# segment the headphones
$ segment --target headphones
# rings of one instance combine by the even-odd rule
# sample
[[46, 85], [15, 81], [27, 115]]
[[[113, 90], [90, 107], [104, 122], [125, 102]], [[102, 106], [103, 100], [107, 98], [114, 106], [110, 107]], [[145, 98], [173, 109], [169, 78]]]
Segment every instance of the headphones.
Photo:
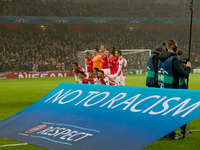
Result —
[[[175, 44], [174, 40], [169, 40], [168, 43], [170, 41], [174, 44], [173, 49], [174, 52], [177, 52], [178, 48]], [[168, 52], [167, 48], [166, 49]]]

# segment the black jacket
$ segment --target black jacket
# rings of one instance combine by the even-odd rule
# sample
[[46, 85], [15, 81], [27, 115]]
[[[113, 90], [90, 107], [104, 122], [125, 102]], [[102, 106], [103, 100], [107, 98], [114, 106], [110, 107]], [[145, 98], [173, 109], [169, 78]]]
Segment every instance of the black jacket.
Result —
[[159, 53], [158, 52], [154, 52], [151, 54], [156, 54], [152, 59], [153, 65], [155, 69], [155, 81], [154, 85], [148, 86], [151, 87], [159, 87], [158, 82], [158, 67], [159, 57]]
[[[191, 68], [190, 67], [186, 67], [182, 68], [182, 66], [181, 62], [177, 59], [176, 58], [172, 60], [172, 71], [174, 76], [173, 87], [174, 88], [179, 88], [179, 78], [183, 78], [184, 77], [186, 78], [189, 74], [191, 70]], [[160, 54], [159, 59], [162, 63], [163, 62], [168, 58], [172, 56], [175, 56], [175, 54], [171, 52], [164, 51], [164, 52]]]

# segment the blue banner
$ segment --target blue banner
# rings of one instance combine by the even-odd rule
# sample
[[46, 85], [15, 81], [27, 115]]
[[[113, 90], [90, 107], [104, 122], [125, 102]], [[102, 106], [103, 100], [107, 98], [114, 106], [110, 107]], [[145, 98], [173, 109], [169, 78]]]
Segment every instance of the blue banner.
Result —
[[[96, 18], [92, 17], [88, 18], [76, 17], [17, 17], [11, 16], [13, 17], [7, 16], [0, 16], [0, 23], [11, 23], [36, 24], [38, 23], [43, 24], [41, 23], [48, 24], [151, 24], [170, 25], [189, 25], [190, 23], [190, 18], [186, 18], [184, 19], [180, 18], [176, 19], [171, 18], [167, 19], [153, 18]], [[193, 19], [193, 24], [198, 25], [200, 24], [200, 18], [197, 18]]]
[[65, 149], [66, 150], [133, 150], [139, 150], [152, 143], [165, 135], [200, 116], [200, 98], [199, 100], [200, 91], [196, 90], [163, 89], [155, 88], [119, 86], [89, 85], [81, 84], [62, 83], [38, 101], [27, 108], [11, 117], [0, 122], [0, 137], [28, 143], [55, 150]]

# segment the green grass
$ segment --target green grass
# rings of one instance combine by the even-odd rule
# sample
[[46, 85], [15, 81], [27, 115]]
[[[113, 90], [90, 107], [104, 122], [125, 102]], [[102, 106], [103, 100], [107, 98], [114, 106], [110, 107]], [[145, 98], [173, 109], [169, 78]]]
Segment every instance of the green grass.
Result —
[[[29, 106], [44, 96], [57, 86], [62, 82], [66, 82], [75, 83], [74, 77], [62, 77], [58, 78], [39, 78], [31, 79], [33, 78], [27, 79], [1, 79], [0, 82], [1, 87], [0, 90], [0, 120], [5, 119], [15, 114], [20, 111]], [[161, 139], [155, 142], [143, 149], [144, 150], [170, 150], [168, 149], [175, 150], [185, 150], [189, 149], [192, 150], [196, 150], [200, 149], [200, 132], [193, 132], [193, 135], [186, 135], [186, 138], [183, 140], [175, 140]], [[145, 86], [145, 75], [127, 75], [126, 78], [126, 86]], [[189, 80], [189, 89], [193, 89], [200, 90], [200, 74], [191, 74]], [[13, 149], [22, 150], [42, 150], [46, 149], [37, 146], [31, 145], [22, 145], [24, 146], [8, 147], [0, 147], [0, 149], [7, 150]], [[187, 124], [190, 131], [191, 130], [200, 129], [200, 117]], [[0, 145], [14, 144], [18, 144], [19, 142], [6, 139], [0, 137]]]

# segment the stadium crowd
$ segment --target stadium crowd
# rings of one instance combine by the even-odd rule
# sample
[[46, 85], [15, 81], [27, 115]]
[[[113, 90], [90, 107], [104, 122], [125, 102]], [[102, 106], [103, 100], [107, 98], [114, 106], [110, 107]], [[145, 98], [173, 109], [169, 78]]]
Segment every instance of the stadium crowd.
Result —
[[[131, 31], [127, 30], [113, 31], [98, 33], [73, 33], [75, 32], [67, 33], [60, 33], [56, 31], [51, 31], [45, 30], [45, 32], [26, 32], [18, 31], [14, 32], [0, 31], [0, 72], [13, 71], [25, 70], [26, 71], [31, 70], [35, 71], [58, 70], [63, 70], [70, 69], [70, 60], [72, 59], [73, 62], [78, 62], [78, 55], [77, 51], [91, 50], [95, 47], [99, 47], [103, 42], [109, 49], [114, 46], [117, 49], [151, 49], [155, 47], [155, 45], [161, 44], [167, 40], [165, 39], [176, 39], [178, 42], [178, 47], [184, 51], [182, 58], [187, 58], [188, 52], [188, 35], [187, 31], [181, 29], [177, 31], [169, 32], [164, 34], [157, 32], [140, 30], [138, 31]], [[136, 69], [145, 68], [148, 57], [149, 56], [142, 53], [132, 55], [123, 55], [126, 59], [128, 63], [127, 65], [127, 69]], [[193, 34], [194, 39], [192, 45], [191, 58], [191, 62], [195, 68], [195, 66], [199, 66], [200, 62], [200, 44], [198, 41], [200, 38], [199, 34], [197, 32]], [[147, 59], [144, 59], [145, 56]]]
[[[190, 18], [190, 11], [187, 5], [183, 3], [177, 4], [179, 5], [171, 4], [164, 3], [162, 4], [149, 2], [141, 3], [129, 3], [125, 0], [119, 3], [108, 2], [90, 3], [86, 2], [82, 3], [74, 2], [67, 2], [64, 0], [51, 1], [49, 0], [39, 0], [35, 1], [27, 0], [0, 0], [0, 16], [28, 16], [63, 17], [126, 17], [139, 18], [143, 17], [158, 18]], [[195, 17], [200, 17], [200, 9], [195, 9], [194, 12]], [[196, 5], [197, 8], [200, 6]]]

